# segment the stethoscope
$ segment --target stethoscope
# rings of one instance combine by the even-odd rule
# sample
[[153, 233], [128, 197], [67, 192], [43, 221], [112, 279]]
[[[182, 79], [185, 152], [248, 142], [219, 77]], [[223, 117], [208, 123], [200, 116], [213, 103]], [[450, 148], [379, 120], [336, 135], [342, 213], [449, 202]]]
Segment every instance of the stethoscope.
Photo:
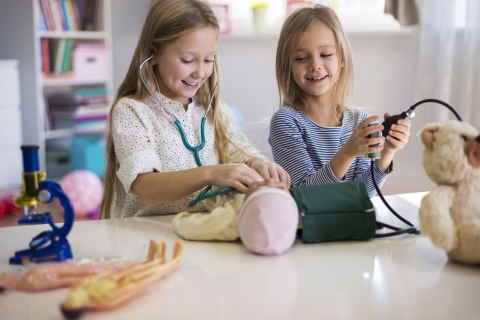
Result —
[[[200, 131], [201, 139], [200, 144], [196, 146], [193, 146], [188, 142], [186, 134], [178, 118], [172, 113], [168, 109], [151, 89], [146, 82], [142, 74], [142, 69], [145, 64], [146, 63], [153, 58], [153, 54], [142, 62], [139, 67], [139, 76], [144, 86], [155, 100], [172, 119], [173, 122], [179, 130], [184, 146], [193, 154], [197, 166], [202, 166], [199, 152], [204, 148], [206, 140], [205, 135], [205, 128], [206, 116], [211, 107], [211, 104], [217, 90], [217, 83], [215, 86], [210, 100], [201, 121]], [[206, 194], [211, 189], [212, 185], [209, 185], [204, 188], [197, 198], [191, 201], [188, 205], [190, 207], [205, 199], [218, 195], [237, 190], [232, 187], [225, 188]]]

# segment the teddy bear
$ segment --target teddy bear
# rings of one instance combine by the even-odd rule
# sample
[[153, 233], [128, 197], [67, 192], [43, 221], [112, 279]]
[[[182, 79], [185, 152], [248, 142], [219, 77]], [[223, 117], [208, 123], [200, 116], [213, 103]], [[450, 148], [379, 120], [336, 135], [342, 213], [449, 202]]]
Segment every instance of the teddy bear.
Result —
[[419, 211], [420, 229], [422, 234], [428, 236], [435, 245], [445, 251], [450, 259], [467, 264], [480, 264], [480, 136], [478, 130], [466, 122], [450, 121], [444, 124], [431, 124], [424, 127], [420, 133], [420, 139], [425, 148], [422, 158], [422, 164], [427, 175], [437, 185], [422, 199]]

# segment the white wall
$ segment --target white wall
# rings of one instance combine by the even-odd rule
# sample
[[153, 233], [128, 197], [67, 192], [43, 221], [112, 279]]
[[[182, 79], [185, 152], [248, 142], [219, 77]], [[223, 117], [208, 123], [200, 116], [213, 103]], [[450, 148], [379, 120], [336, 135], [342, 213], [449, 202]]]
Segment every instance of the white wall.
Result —
[[[349, 35], [354, 54], [355, 74], [355, 80], [354, 101], [357, 106], [365, 106], [372, 107], [369, 114], [378, 114], [383, 118], [383, 113], [397, 114], [414, 104], [414, 91], [418, 46], [418, 38], [417, 29], [410, 32], [388, 35], [377, 34], [368, 36], [356, 35]], [[410, 141], [404, 149], [397, 152], [394, 161], [394, 173], [390, 176], [382, 189], [382, 193], [402, 193], [431, 190], [432, 185], [429, 179], [425, 174], [420, 161], [423, 148], [418, 140], [417, 133], [426, 124], [425, 115], [419, 109], [416, 117], [412, 119], [412, 125]]]
[[135, 50], [143, 24], [151, 4], [151, 0], [112, 0], [112, 43], [114, 90], [117, 90], [124, 78], [130, 64], [131, 59]]
[[244, 131], [252, 142], [266, 155], [271, 156], [270, 146], [267, 141], [268, 137], [268, 127], [271, 115], [279, 108], [279, 98], [275, 74], [275, 58], [278, 36], [266, 36], [248, 37], [221, 37], [218, 46], [218, 52], [221, 71], [222, 98], [229, 104], [237, 108], [243, 115], [245, 124]]

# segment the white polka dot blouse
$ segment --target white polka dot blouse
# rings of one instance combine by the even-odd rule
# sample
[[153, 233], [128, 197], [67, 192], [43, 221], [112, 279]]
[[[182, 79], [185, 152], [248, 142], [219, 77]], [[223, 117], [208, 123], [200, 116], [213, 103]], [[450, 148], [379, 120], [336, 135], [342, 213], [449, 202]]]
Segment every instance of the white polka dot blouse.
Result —
[[[193, 101], [186, 110], [181, 103], [171, 100], [156, 92], [164, 106], [159, 105], [152, 96], [143, 102], [127, 98], [120, 99], [111, 111], [112, 123], [112, 134], [117, 158], [119, 165], [117, 187], [114, 191], [113, 201], [110, 214], [111, 218], [168, 214], [178, 213], [183, 211], [196, 212], [207, 211], [201, 202], [192, 208], [188, 208], [188, 203], [196, 197], [201, 190], [190, 195], [172, 202], [147, 207], [142, 204], [131, 188], [133, 182], [139, 174], [156, 171], [161, 172], [167, 172], [178, 171], [197, 167], [193, 154], [184, 145], [179, 131], [171, 118], [165, 111], [164, 107], [177, 117], [185, 132], [188, 142], [193, 146], [197, 146], [201, 140], [200, 126], [205, 110], [203, 106], [198, 105]], [[203, 165], [211, 165], [220, 163], [219, 155], [215, 147], [214, 127], [207, 117], [205, 128], [206, 144], [200, 152], [200, 158]], [[258, 151], [249, 144], [245, 136], [232, 124], [227, 127], [231, 138], [240, 146], [254, 155]], [[236, 152], [232, 145], [230, 153]], [[244, 158], [242, 162], [247, 162], [250, 158]]]

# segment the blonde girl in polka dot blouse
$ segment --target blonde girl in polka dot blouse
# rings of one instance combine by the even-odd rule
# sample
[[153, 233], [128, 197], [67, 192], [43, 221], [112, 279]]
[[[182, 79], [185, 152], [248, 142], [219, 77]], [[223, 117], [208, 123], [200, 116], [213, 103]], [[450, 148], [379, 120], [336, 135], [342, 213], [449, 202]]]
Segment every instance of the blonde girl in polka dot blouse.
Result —
[[[211, 184], [221, 188], [233, 187], [242, 192], [246, 192], [248, 186], [256, 180], [273, 179], [290, 185], [290, 179], [287, 173], [270, 159], [259, 155], [236, 126], [220, 97], [220, 81], [216, 47], [218, 32], [218, 23], [209, 6], [201, 0], [159, 0], [152, 8], [148, 14], [127, 74], [119, 89], [109, 117], [109, 133], [107, 139], [107, 167], [105, 175], [105, 193], [101, 209], [101, 219], [177, 213], [182, 211], [199, 212], [207, 210], [201, 202], [189, 209], [187, 204], [195, 198], [204, 187]], [[192, 153], [184, 146], [180, 133], [167, 112], [171, 113], [180, 121], [189, 143], [194, 147], [201, 143], [200, 124], [210, 100], [212, 101], [205, 125], [205, 146], [200, 152], [202, 166], [198, 167]], [[143, 85], [139, 77], [139, 67], [149, 56], [153, 56], [141, 70], [147, 84], [162, 103], [158, 103]]]

